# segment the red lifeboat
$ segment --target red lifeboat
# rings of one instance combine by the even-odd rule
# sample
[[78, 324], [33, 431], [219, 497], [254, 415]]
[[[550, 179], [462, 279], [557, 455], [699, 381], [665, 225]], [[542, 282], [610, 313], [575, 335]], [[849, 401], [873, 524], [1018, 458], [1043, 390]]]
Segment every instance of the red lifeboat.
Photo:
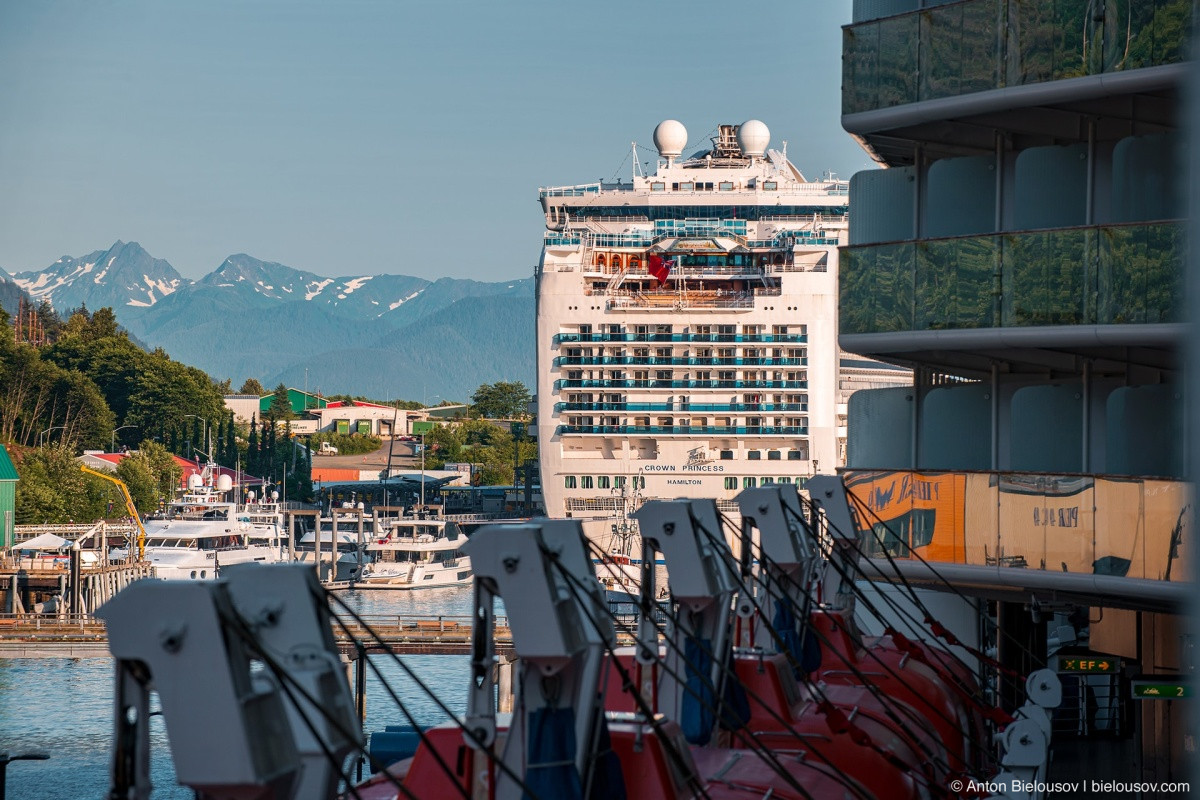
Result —
[[[852, 729], [832, 730], [826, 718], [818, 713], [810, 697], [800, 692], [782, 654], [742, 656], [735, 659], [735, 675], [746, 690], [751, 714], [746, 728], [754, 740], [788, 763], [803, 763], [819, 771], [853, 778], [866, 792], [880, 800], [910, 800], [929, 795], [920, 789], [931, 781], [915, 748], [899, 743], [896, 733], [874, 719]], [[605, 705], [609, 711], [632, 712], [636, 705], [625, 689], [616, 669], [609, 671]], [[705, 765], [716, 763], [712, 752], [725, 752], [729, 747], [747, 757], [745, 738], [735, 735], [722, 738], [721, 746], [692, 747], [693, 755], [706, 775]], [[640, 671], [630, 648], [624, 648], [616, 656], [629, 674], [639, 681], [639, 674], [652, 681], [652, 671]], [[871, 741], [859, 741], [864, 733]], [[845, 709], [847, 715], [853, 710], [852, 706]]]
[[946, 749], [951, 770], [964, 773], [973, 772], [987, 754], [974, 735], [980, 724], [976, 710], [953, 687], [953, 678], [942, 675], [929, 666], [896, 649], [882, 646], [863, 648], [854, 641], [840, 611], [819, 610], [809, 617], [820, 639], [821, 667], [813, 676], [829, 684], [863, 685], [866, 680], [887, 695], [912, 707], [920, 715], [912, 724], [926, 723], [937, 733]]
[[[782, 800], [870, 800], [877, 796], [853, 779], [825, 765], [807, 762], [783, 752], [777, 760], [788, 777], [784, 776], [764, 758], [750, 751], [717, 748], [696, 748], [689, 746], [677, 724], [659, 717], [653, 725], [632, 715], [619, 715], [608, 723], [612, 749], [619, 761], [627, 800], [688, 800], [705, 795], [713, 800], [744, 800], [749, 796], [768, 796]], [[413, 758], [389, 769], [391, 777], [380, 774], [355, 788], [357, 795], [365, 800], [437, 800], [474, 795], [474, 789], [485, 789], [490, 771], [485, 756], [466, 745], [458, 728], [447, 726], [431, 730]], [[399, 790], [394, 781], [399, 781], [404, 788]], [[437, 755], [448, 769], [438, 763]]]

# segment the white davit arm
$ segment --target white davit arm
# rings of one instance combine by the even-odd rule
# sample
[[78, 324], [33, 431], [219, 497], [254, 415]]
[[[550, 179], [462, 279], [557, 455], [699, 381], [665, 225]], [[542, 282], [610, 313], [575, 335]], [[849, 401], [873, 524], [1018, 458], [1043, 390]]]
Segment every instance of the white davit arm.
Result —
[[846, 620], [854, 620], [855, 600], [853, 578], [859, 571], [857, 564], [859, 558], [860, 538], [842, 478], [836, 475], [817, 475], [808, 479], [806, 485], [811, 501], [817, 512], [814, 522], [820, 538], [830, 549], [829, 559], [833, 564], [827, 565], [823, 583], [823, 596], [827, 606], [847, 612]]
[[157, 690], [172, 747], [178, 782], [207, 797], [261, 796], [265, 790], [275, 797], [290, 797], [301, 765], [279, 686], [262, 670], [252, 670], [253, 655], [239, 637], [226, 634], [226, 620], [233, 612], [227, 597], [216, 591], [218, 582], [194, 583], [142, 580], [124, 589], [96, 613], [107, 624], [110, 650], [117, 662], [116, 739], [110, 797], [137, 800], [150, 797], [148, 731], [150, 689]]
[[295, 743], [303, 767], [292, 797], [296, 800], [324, 800], [335, 796], [347, 754], [365, 745], [347, 678], [332, 631], [331, 614], [315, 574], [309, 566], [297, 564], [271, 565], [244, 564], [223, 568], [222, 575], [235, 610], [259, 643], [287, 672], [291, 679], [284, 698]]
[[[805, 595], [806, 590], [818, 576], [823, 560], [814, 535], [804, 517], [796, 487], [791, 484], [772, 484], [765, 487], [746, 489], [737, 498], [742, 518], [741, 543], [744, 564], [750, 555], [757, 560], [757, 575], [758, 605], [767, 620], [774, 624], [778, 609], [785, 604], [790, 606], [798, 631], [807, 621], [800, 618], [810, 598]], [[766, 625], [753, 626], [754, 638], [752, 645], [772, 650], [776, 649]], [[739, 614], [747, 617], [754, 608], [742, 609], [750, 603], [739, 603]], [[759, 550], [755, 550], [753, 532], [757, 528]]]
[[712, 686], [722, 687], [726, 657], [730, 648], [729, 619], [735, 588], [732, 555], [723, 536], [715, 501], [708, 499], [647, 501], [635, 514], [643, 541], [643, 559], [654, 551], [661, 552], [667, 565], [672, 598], [680, 607], [675, 628], [668, 632], [675, 646], [668, 648], [665, 661], [667, 666], [660, 679], [659, 708], [668, 718], [681, 719], [686, 698], [684, 684], [671, 676], [686, 676], [688, 667], [684, 657], [688, 650], [688, 639], [708, 644], [697, 646], [710, 651], [712, 658], [705, 680]]
[[[521, 698], [511, 724], [502, 759], [518, 776], [537, 768], [548, 725], [566, 721], [573, 730], [576, 745], [572, 760], [584, 785], [588, 785], [586, 772], [594, 749], [591, 745], [602, 709], [595, 701], [604, 653], [614, 639], [611, 625], [599, 614], [603, 596], [587, 552], [580, 523], [567, 520], [514, 525], [487, 525], [476, 531], [462, 548], [471, 559], [477, 588], [477, 602], [490, 604], [496, 595], [504, 600], [518, 662]], [[494, 711], [487, 708], [491, 701], [473, 695], [467, 725], [486, 729], [494, 723]], [[504, 771], [496, 775], [496, 798], [510, 800], [523, 796], [523, 788]], [[488, 615], [476, 607], [475, 625]]]

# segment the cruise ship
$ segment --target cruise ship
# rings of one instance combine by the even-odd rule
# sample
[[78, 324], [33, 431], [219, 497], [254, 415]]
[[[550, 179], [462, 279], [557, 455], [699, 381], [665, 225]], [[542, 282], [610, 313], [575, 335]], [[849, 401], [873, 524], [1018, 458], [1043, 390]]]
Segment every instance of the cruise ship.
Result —
[[631, 179], [539, 189], [546, 224], [543, 253], [537, 275], [537, 423], [546, 511], [549, 517], [624, 517], [646, 500], [684, 496], [715, 497], [727, 511], [742, 489], [775, 482], [795, 482], [844, 462], [846, 398], [852, 389], [908, 383], [908, 371], [842, 355], [837, 346], [837, 245], [847, 243], [848, 182], [831, 177], [809, 181], [786, 157], [786, 142], [774, 150], [767, 125], [757, 120], [718, 126], [710, 144], [689, 153], [687, 131], [679, 121], [666, 120], [653, 131], [658, 160], [654, 174], [641, 174], [635, 144]]

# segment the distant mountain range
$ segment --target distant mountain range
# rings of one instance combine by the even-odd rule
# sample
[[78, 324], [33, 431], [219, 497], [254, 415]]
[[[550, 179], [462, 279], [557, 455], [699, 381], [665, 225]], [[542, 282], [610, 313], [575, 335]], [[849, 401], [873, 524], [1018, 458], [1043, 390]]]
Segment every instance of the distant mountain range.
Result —
[[[385, 398], [466, 400], [481, 383], [518, 379], [534, 386], [534, 278], [493, 283], [445, 278], [431, 281], [416, 277], [388, 274], [330, 278], [241, 254], [229, 256], [216, 270], [195, 282], [182, 277], [166, 260], [154, 258], [135, 242], [117, 242], [109, 249], [77, 257], [65, 256], [44, 270], [16, 273], [11, 279], [36, 301], [47, 299], [61, 314], [84, 305], [91, 309], [112, 306], [121, 325], [152, 347], [161, 347], [175, 359], [201, 368], [217, 379], [232, 378], [235, 390], [246, 377], [255, 377], [269, 388], [281, 382], [295, 387], [308, 389]], [[4, 272], [0, 272], [0, 302], [6, 288]]]

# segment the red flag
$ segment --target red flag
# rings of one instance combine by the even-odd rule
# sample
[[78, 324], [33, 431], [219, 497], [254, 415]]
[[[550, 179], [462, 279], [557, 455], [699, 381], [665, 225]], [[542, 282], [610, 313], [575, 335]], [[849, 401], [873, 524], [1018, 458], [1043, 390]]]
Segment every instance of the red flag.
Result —
[[668, 276], [675, 263], [674, 259], [665, 259], [656, 254], [651, 254], [649, 257], [648, 273], [656, 278], [659, 285], [665, 283]]

